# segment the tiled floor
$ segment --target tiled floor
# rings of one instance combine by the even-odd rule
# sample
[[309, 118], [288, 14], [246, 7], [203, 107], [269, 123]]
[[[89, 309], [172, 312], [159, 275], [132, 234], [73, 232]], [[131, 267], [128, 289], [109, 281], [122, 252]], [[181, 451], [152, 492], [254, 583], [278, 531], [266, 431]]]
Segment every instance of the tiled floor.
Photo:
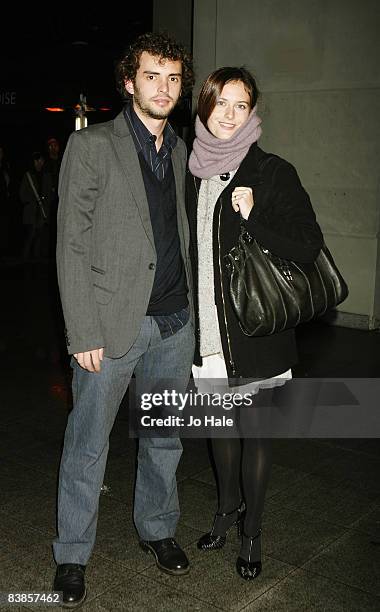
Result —
[[[132, 521], [132, 502], [136, 443], [128, 438], [126, 402], [121, 408], [113, 430], [105, 481], [106, 489], [101, 496], [97, 543], [87, 570], [88, 598], [83, 608], [93, 612], [107, 610], [157, 611], [218, 610], [275, 611], [367, 611], [380, 609], [380, 546], [373, 543], [380, 539], [380, 441], [371, 439], [275, 440], [274, 445], [274, 464], [263, 520], [263, 573], [252, 583], [246, 583], [237, 576], [234, 566], [239, 541], [231, 536], [222, 552], [203, 554], [195, 546], [199, 535], [209, 528], [216, 505], [216, 489], [205, 440], [184, 440], [184, 452], [178, 472], [181, 518], [177, 534], [191, 561], [191, 571], [187, 576], [175, 578], [161, 573], [139, 547]], [[0, 337], [1, 389], [0, 456], [0, 591], [50, 591], [54, 568], [50, 545], [55, 532], [56, 478], [66, 417], [70, 406], [69, 371], [62, 347], [54, 298], [54, 275], [42, 264], [24, 266], [10, 262], [0, 267], [3, 276], [2, 333]], [[317, 322], [300, 329], [298, 335], [301, 359], [296, 373], [308, 377], [380, 377], [380, 334], [332, 327]]]

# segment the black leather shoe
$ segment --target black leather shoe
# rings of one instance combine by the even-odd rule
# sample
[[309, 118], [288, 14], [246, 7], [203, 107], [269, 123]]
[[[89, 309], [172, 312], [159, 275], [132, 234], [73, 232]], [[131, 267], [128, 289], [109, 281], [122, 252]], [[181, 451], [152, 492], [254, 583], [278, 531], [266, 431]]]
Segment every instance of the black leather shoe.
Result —
[[84, 602], [87, 593], [86, 590], [84, 577], [86, 566], [77, 564], [58, 564], [53, 586], [53, 590], [63, 592], [63, 607], [68, 608], [74, 608], [79, 606]]
[[[242, 508], [242, 503], [239, 507], [228, 513], [216, 513], [211, 531], [203, 535], [199, 540], [197, 544], [198, 549], [205, 551], [222, 549], [225, 544], [228, 533], [232, 527], [237, 526], [237, 534], [239, 538], [241, 534], [241, 525], [245, 512]], [[220, 531], [224, 531], [223, 535], [213, 533], [215, 530]]]
[[145, 552], [153, 554], [155, 557], [158, 568], [167, 573], [174, 575], [180, 575], [187, 574], [189, 570], [189, 562], [184, 552], [173, 538], [166, 538], [155, 541], [140, 541], [140, 545]]
[[254, 537], [246, 536], [243, 532], [242, 541], [242, 545], [239, 556], [236, 562], [236, 569], [239, 575], [245, 580], [249, 581], [258, 577], [262, 570], [261, 555], [261, 528]]

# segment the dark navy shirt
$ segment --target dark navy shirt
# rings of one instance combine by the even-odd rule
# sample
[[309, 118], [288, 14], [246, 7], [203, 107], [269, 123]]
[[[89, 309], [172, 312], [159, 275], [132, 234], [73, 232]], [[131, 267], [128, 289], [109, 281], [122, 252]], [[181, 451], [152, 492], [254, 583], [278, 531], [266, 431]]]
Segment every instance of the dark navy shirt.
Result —
[[132, 104], [127, 104], [124, 109], [124, 114], [135, 144], [137, 153], [142, 153], [146, 162], [159, 181], [163, 180], [171, 162], [171, 154], [177, 143], [177, 137], [173, 129], [167, 122], [163, 134], [163, 142], [158, 152], [156, 148], [156, 136], [152, 134], [134, 111]]

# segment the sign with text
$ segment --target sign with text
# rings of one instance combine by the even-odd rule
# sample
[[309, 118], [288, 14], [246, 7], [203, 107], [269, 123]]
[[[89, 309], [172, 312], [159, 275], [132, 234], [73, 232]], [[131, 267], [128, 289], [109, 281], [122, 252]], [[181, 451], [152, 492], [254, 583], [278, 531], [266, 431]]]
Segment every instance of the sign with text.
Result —
[[0, 105], [3, 106], [11, 106], [16, 104], [16, 91], [10, 91], [12, 90], [6, 91], [0, 90]]

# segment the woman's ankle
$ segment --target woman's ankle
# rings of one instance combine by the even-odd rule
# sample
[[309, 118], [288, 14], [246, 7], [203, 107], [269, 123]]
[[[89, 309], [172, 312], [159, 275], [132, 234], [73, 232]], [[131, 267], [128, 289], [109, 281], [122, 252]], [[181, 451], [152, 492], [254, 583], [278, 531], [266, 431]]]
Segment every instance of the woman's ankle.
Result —
[[257, 562], [261, 561], [261, 527], [253, 535], [249, 535], [244, 531], [242, 535], [242, 544], [240, 549], [239, 556], [243, 559], [248, 562]]

